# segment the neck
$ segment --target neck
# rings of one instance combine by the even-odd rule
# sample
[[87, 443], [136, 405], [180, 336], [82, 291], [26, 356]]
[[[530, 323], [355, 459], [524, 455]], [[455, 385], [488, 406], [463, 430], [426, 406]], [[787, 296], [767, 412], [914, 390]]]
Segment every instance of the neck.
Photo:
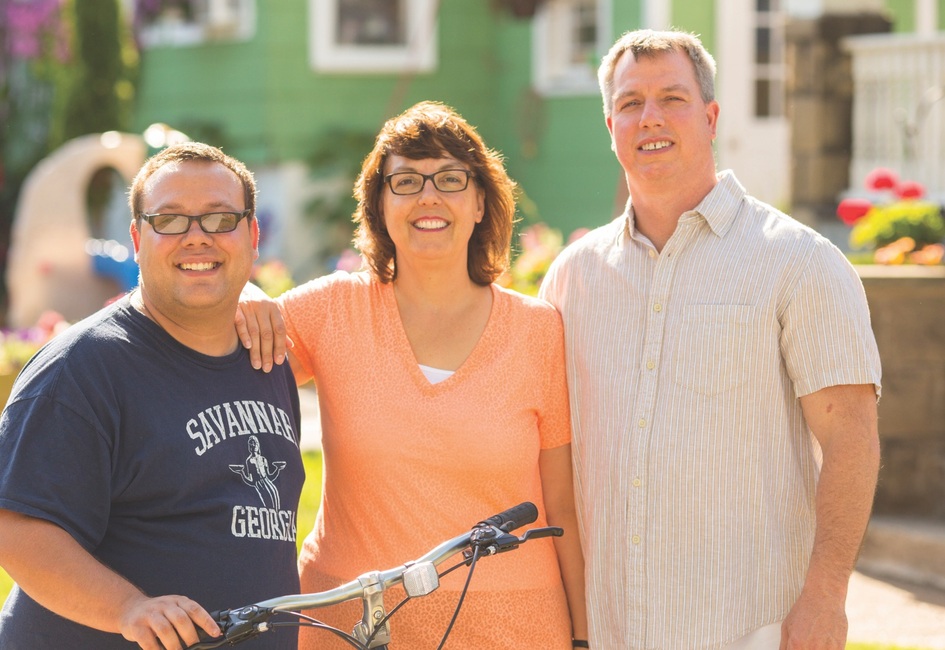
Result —
[[201, 310], [197, 313], [183, 309], [178, 310], [160, 309], [149, 297], [146, 291], [139, 287], [131, 296], [131, 303], [137, 310], [156, 323], [176, 340], [182, 344], [196, 351], [209, 356], [225, 356], [235, 351], [239, 343], [234, 324], [234, 318], [237, 307], [235, 303], [229, 311], [222, 307], [212, 310]]
[[715, 186], [717, 180], [713, 170], [711, 176], [706, 175], [702, 182], [689, 182], [682, 185], [675, 183], [638, 183], [628, 176], [627, 180], [634, 212], [636, 229], [648, 238], [660, 252], [674, 232], [682, 214], [695, 208]]
[[395, 285], [398, 295], [415, 303], [430, 303], [442, 305], [461, 303], [480, 290], [487, 288], [476, 284], [469, 278], [465, 258], [460, 261], [451, 261], [444, 264], [435, 263], [420, 265], [402, 264], [398, 261], [397, 274]]
[[425, 276], [416, 276], [409, 274], [398, 274], [394, 284], [396, 294], [400, 303], [406, 302], [416, 306], [437, 306], [441, 308], [465, 304], [472, 297], [490, 288], [475, 284], [466, 274], [461, 278], [445, 278], [437, 275]]

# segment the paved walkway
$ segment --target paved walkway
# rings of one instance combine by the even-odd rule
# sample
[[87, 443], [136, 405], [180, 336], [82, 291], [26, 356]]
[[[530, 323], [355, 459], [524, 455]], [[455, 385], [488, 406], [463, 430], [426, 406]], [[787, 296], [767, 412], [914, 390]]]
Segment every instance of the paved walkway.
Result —
[[[849, 641], [878, 643], [929, 650], [945, 650], [945, 590], [912, 585], [902, 582], [883, 579], [860, 571], [853, 575], [848, 595]], [[302, 449], [318, 449], [320, 442], [318, 436], [318, 409], [314, 390], [304, 388], [300, 393], [303, 423], [302, 432]]]
[[856, 571], [851, 582], [847, 602], [847, 613], [850, 625], [848, 637], [850, 641], [869, 642], [932, 650], [945, 650], [945, 591], [929, 587], [917, 586], [894, 580], [883, 579]]

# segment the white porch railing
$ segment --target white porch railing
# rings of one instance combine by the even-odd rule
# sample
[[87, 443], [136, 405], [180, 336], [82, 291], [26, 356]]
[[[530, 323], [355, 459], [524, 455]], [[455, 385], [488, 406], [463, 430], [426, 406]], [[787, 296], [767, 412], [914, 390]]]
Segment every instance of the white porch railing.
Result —
[[921, 182], [932, 197], [945, 200], [945, 31], [928, 36], [897, 34], [869, 35], [849, 37], [844, 41], [852, 56], [854, 92], [853, 111], [853, 151], [850, 172], [850, 183], [854, 189], [862, 188], [865, 176], [876, 167], [888, 167], [898, 172], [901, 178]]

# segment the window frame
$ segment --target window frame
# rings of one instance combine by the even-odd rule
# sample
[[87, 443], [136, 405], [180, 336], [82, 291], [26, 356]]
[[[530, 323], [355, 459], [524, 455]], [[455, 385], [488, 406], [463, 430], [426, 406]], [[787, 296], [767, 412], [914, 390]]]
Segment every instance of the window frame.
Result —
[[[756, 0], [753, 14], [752, 43], [752, 114], [754, 118], [760, 120], [785, 118], [786, 114], [786, 66], [786, 12], [783, 0], [768, 0], [766, 8], [760, 8]], [[768, 41], [766, 51], [767, 61], [760, 63], [758, 47], [759, 34], [763, 29], [768, 31]], [[761, 114], [759, 103], [759, 85], [767, 83], [766, 112]]]
[[350, 45], [338, 43], [335, 34], [341, 0], [309, 0], [309, 64], [315, 71], [329, 73], [379, 73], [430, 72], [436, 69], [438, 53], [438, 24], [436, 12], [437, 0], [402, 0], [406, 5], [406, 42], [402, 45], [393, 46], [371, 45]]
[[[532, 70], [533, 84], [539, 93], [548, 96], [563, 96], [595, 94], [599, 92], [597, 73], [599, 62], [611, 45], [612, 16], [611, 0], [595, 0], [596, 40], [594, 51], [594, 63], [583, 65], [570, 62], [573, 49], [571, 11], [580, 0], [547, 0], [538, 9], [534, 19], [532, 33]], [[561, 47], [563, 42], [567, 44], [566, 49]]]
[[250, 40], [255, 34], [256, 26], [256, 0], [198, 0], [197, 15], [191, 20], [163, 20], [159, 18], [147, 23], [142, 23], [138, 31], [138, 37], [143, 49], [159, 47], [183, 47], [200, 45], [216, 42], [229, 42]]

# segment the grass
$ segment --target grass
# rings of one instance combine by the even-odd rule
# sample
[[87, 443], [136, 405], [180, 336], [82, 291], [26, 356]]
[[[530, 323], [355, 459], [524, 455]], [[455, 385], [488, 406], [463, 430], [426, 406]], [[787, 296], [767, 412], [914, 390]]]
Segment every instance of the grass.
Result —
[[[303, 458], [306, 474], [306, 479], [301, 496], [297, 524], [298, 528], [297, 545], [300, 549], [303, 540], [313, 526], [320, 500], [322, 474], [321, 453], [317, 451], [303, 452]], [[928, 650], [923, 648], [911, 647], [905, 647], [882, 644], [860, 643], [848, 643], [845, 650]], [[4, 601], [13, 583], [5, 572], [0, 567], [0, 602]]]
[[927, 650], [929, 649], [915, 647], [911, 646], [907, 647], [884, 644], [879, 644], [856, 642], [858, 643], [849, 643], [845, 646], [846, 650]]
[[[308, 451], [303, 453], [303, 462], [305, 467], [306, 479], [301, 496], [297, 521], [297, 547], [300, 548], [304, 537], [312, 530], [320, 499], [322, 472], [321, 451]], [[0, 605], [5, 600], [13, 585], [13, 581], [4, 570], [0, 567]]]

